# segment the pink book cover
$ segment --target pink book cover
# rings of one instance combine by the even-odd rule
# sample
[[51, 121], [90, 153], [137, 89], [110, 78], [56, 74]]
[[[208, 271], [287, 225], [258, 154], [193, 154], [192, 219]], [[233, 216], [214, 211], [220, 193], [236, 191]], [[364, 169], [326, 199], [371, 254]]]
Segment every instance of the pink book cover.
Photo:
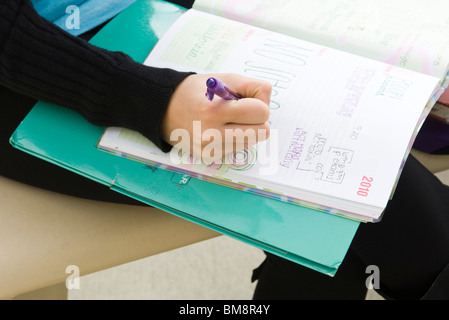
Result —
[[449, 88], [445, 90], [438, 100], [438, 103], [448, 106], [449, 106]]
[[445, 123], [449, 125], [449, 89], [448, 87], [439, 98], [437, 102], [430, 112], [429, 116], [437, 120]]

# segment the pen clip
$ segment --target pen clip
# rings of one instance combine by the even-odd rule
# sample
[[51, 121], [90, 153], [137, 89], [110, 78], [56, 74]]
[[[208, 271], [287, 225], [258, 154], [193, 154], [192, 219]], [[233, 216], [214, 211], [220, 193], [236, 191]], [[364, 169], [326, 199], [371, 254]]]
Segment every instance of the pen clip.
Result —
[[213, 100], [214, 96], [214, 92], [208, 88], [206, 93], [205, 96], [211, 101]]

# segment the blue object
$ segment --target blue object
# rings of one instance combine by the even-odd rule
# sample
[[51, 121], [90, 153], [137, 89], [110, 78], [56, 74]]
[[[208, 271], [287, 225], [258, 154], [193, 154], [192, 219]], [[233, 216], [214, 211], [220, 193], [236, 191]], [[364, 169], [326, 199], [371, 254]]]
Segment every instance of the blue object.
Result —
[[57, 0], [31, 0], [36, 11], [43, 17], [73, 35], [77, 36], [86, 32], [98, 26], [112, 18], [137, 0]]

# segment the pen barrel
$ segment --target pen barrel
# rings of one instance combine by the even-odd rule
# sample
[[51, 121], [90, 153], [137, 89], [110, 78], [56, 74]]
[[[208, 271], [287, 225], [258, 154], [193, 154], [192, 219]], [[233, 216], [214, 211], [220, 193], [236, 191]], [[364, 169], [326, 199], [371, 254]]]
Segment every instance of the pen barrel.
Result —
[[234, 92], [226, 86], [223, 86], [223, 88], [219, 95], [221, 97], [226, 100], [237, 100], [239, 99], [239, 95]]

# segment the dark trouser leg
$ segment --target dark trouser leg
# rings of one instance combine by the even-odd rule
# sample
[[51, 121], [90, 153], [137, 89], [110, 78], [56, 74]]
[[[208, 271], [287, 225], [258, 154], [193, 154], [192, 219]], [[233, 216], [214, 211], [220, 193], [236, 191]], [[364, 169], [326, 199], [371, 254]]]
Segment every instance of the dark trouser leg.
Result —
[[[440, 274], [449, 263], [449, 187], [441, 184], [437, 178], [420, 164], [415, 158], [409, 157], [394, 196], [388, 206], [381, 222], [361, 225], [352, 243], [349, 252], [334, 279], [298, 265], [270, 255], [259, 271], [260, 275], [255, 294], [255, 299], [329, 299], [363, 299], [362, 289], [369, 274], [365, 274], [366, 267], [370, 265], [378, 266], [380, 273], [380, 291], [392, 299], [418, 299], [424, 296], [439, 275], [441, 280], [434, 287], [448, 288], [449, 284], [441, 283], [449, 278], [447, 274]], [[443, 289], [433, 293], [440, 298], [446, 294]]]
[[279, 299], [286, 300], [364, 300], [367, 292], [365, 284], [366, 275], [364, 267], [360, 260], [350, 250], [346, 255], [344, 264], [342, 265], [335, 276], [331, 277], [270, 254], [267, 254], [267, 257], [260, 269], [255, 271], [255, 278], [259, 279], [255, 290], [254, 297], [255, 300], [275, 300]]
[[388, 205], [381, 223], [361, 225], [351, 247], [354, 251], [365, 264], [378, 266], [380, 273], [381, 291], [394, 299], [419, 299], [425, 294], [443, 269], [449, 264], [449, 187], [443, 184], [414, 158], [410, 157], [407, 162], [393, 198]]

